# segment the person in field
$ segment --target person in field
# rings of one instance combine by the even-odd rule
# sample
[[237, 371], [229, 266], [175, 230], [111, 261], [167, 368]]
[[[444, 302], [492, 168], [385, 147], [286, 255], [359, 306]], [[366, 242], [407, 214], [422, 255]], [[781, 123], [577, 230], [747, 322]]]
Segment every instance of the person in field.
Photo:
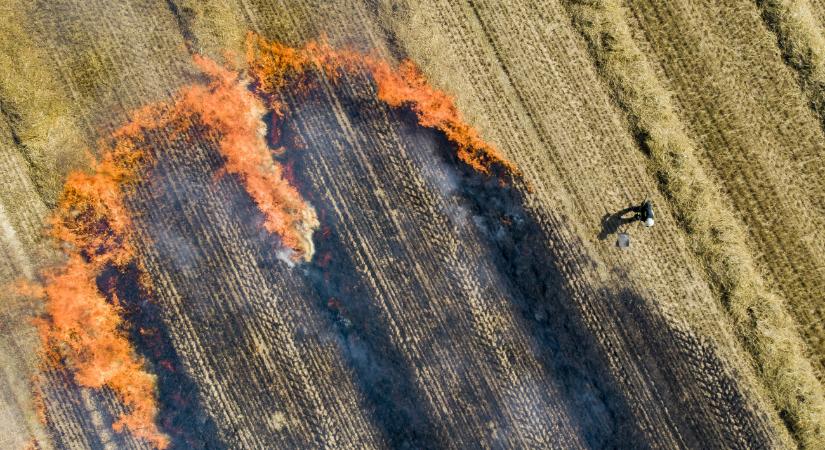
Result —
[[652, 227], [654, 224], [654, 213], [652, 203], [650, 200], [645, 200], [642, 204], [633, 208], [632, 210], [635, 214], [635, 219], [636, 219], [644, 223], [646, 227]]
[[630, 245], [630, 235], [626, 232], [620, 231], [623, 226], [637, 221], [641, 222], [648, 228], [654, 226], [654, 212], [652, 202], [647, 198], [643, 203], [637, 206], [630, 206], [612, 214], [608, 213], [602, 219], [602, 229], [598, 237], [602, 240], [613, 234], [618, 232], [616, 245], [621, 248], [628, 248]]

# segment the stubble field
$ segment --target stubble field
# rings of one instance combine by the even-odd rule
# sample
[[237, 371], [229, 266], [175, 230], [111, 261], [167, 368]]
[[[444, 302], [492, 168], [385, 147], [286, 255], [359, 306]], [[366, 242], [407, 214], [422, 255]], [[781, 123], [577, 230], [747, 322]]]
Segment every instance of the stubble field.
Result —
[[[11, 1], [0, 7], [1, 129], [0, 280], [10, 286], [24, 279], [43, 284], [67, 253], [42, 231], [53, 211], [58, 210], [67, 175], [105, 157], [100, 143], [140, 116], [139, 110], [209, 81], [192, 59], [199, 54], [244, 73], [249, 32], [296, 49], [318, 39], [395, 63], [413, 60], [430, 84], [452, 96], [465, 121], [517, 168], [518, 174], [478, 171], [457, 155], [455, 140], [436, 127], [424, 126], [413, 105], [389, 106], [366, 62], [335, 74], [316, 68], [306, 75], [309, 84], [262, 95], [289, 111], [281, 123], [263, 116], [272, 159], [319, 219], [308, 261], [290, 259], [279, 236], [264, 229], [266, 218], [241, 176], [224, 173], [223, 138], [207, 120], [145, 130], [140, 142], [154, 167], [122, 193], [131, 221], [136, 263], [106, 269], [93, 281], [124, 320], [120, 330], [155, 381], [156, 427], [166, 440], [146, 440], [132, 428], [116, 432], [112, 424], [133, 408], [120, 389], [84, 386], [71, 352], [48, 358], [31, 318], [51, 311], [47, 303], [5, 288], [0, 296], [0, 448], [150, 448], [168, 442], [174, 448], [820, 448], [825, 442], [823, 294], [825, 290], [825, 135], [818, 103], [822, 6], [818, 2], [564, 1], [227, 1]], [[628, 250], [616, 249], [616, 212], [646, 197], [656, 204], [656, 226], [622, 225], [634, 241]], [[801, 3], [811, 12], [806, 33], [772, 12]]]

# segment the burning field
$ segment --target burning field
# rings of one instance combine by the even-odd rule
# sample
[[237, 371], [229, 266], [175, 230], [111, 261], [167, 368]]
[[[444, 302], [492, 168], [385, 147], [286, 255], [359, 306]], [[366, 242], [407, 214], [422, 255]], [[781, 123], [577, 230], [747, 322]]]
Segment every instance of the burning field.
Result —
[[[4, 116], [0, 222], [3, 253], [0, 340], [0, 448], [710, 448], [817, 447], [825, 442], [825, 406], [814, 330], [797, 326], [809, 319], [778, 287], [795, 285], [781, 265], [769, 271], [740, 216], [724, 209], [740, 200], [723, 172], [705, 174], [723, 163], [699, 151], [646, 58], [654, 34], [639, 36], [621, 4], [554, 3], [531, 16], [526, 4], [505, 12], [486, 2], [350, 2], [150, 2], [12, 2], [4, 9], [1, 105]], [[628, 251], [615, 248], [610, 214], [646, 197], [657, 205], [656, 228], [629, 227], [634, 243]], [[764, 195], [765, 201], [817, 202], [790, 188]], [[817, 258], [798, 266], [814, 295]], [[785, 29], [769, 21], [760, 32], [778, 34], [781, 47]], [[817, 126], [810, 139], [825, 149], [825, 135]], [[819, 95], [804, 79], [798, 97]], [[546, 33], [539, 17], [561, 17]], [[787, 240], [807, 230], [800, 226], [779, 236]], [[628, 74], [628, 60], [645, 70]]]

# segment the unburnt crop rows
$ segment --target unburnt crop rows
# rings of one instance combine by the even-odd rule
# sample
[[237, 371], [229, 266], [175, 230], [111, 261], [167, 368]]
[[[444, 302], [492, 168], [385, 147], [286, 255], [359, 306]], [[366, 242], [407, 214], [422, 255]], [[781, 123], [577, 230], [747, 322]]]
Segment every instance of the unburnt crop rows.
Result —
[[[680, 446], [789, 444], [777, 406], [798, 440], [813, 447], [822, 442], [815, 421], [820, 393], [792, 335], [789, 348], [769, 340], [797, 326], [781, 308], [791, 310], [814, 353], [823, 334], [816, 296], [823, 291], [822, 128], [809, 107], [814, 81], [795, 79], [755, 3], [723, 8], [713, 4], [633, 2], [626, 17], [604, 17], [574, 2], [429, 1], [423, 2], [178, 2], [171, 3], [38, 2], [23, 9], [28, 28], [11, 32], [29, 34], [41, 53], [32, 57], [68, 98], [27, 95], [21, 77], [0, 99], [20, 110], [10, 128], [22, 137], [0, 136], [13, 155], [0, 161], [0, 171], [23, 180], [18, 191], [3, 191], [0, 225], [17, 233], [17, 241], [4, 231], [1, 248], [15, 256], [5, 272], [25, 271], [26, 258], [43, 259], [35, 233], [44, 214], [55, 159], [68, 142], [93, 141], [129, 119], [130, 109], [164, 98], [197, 76], [188, 61], [193, 50], [219, 58], [227, 47], [237, 52], [247, 28], [295, 46], [326, 33], [332, 42], [415, 60], [434, 84], [455, 95], [461, 111], [525, 173], [511, 185], [480, 182], [443, 153], [444, 137], [415, 126], [409, 113], [378, 105], [368, 77], [350, 77], [334, 85], [323, 80], [311, 99], [283, 98], [295, 111], [286, 134], [303, 143], [282, 155], [299, 185], [321, 211], [315, 261], [291, 269], [274, 251], [278, 242], [256, 228], [261, 218], [235, 178], [214, 175], [219, 163], [214, 137], [197, 129], [171, 140], [162, 131], [155, 136], [157, 148], [172, 150], [154, 174], [131, 195], [141, 252], [156, 291], [152, 316], [134, 316], [145, 328], [141, 343], [158, 341], [166, 354], [152, 360], [167, 409], [187, 412], [167, 416], [182, 443], [198, 423], [201, 443], [260, 446], [366, 448], [409, 444], [420, 446], [590, 447], [631, 442], [657, 448]], [[48, 434], [55, 445], [86, 446], [109, 441], [127, 449], [145, 444], [108, 428], [123, 408], [109, 391], [80, 390], [61, 372], [48, 373], [45, 389]], [[633, 248], [624, 254], [599, 237], [603, 216], [650, 195], [657, 202], [659, 225], [650, 231], [632, 227]], [[600, 51], [625, 45], [624, 37], [638, 45], [653, 83], [623, 76]], [[665, 130], [640, 107], [665, 100], [674, 94]], [[627, 35], [593, 32], [613, 20], [630, 27]], [[777, 402], [791, 383], [804, 398], [798, 403]], [[38, 123], [36, 111], [51, 103], [61, 113]], [[726, 215], [721, 227], [696, 212], [698, 208]], [[66, 136], [48, 145], [48, 130], [59, 126]], [[0, 348], [22, 368], [31, 363]], [[766, 285], [746, 281], [766, 272]], [[747, 322], [754, 307], [758, 328]], [[40, 213], [24, 215], [21, 203]], [[17, 329], [13, 342], [28, 342]]]

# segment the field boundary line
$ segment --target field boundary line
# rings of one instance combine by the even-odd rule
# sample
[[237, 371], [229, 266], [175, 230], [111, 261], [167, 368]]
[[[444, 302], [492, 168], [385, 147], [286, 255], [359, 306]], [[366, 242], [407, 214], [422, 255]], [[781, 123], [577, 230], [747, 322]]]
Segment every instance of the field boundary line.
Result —
[[658, 180], [661, 191], [674, 207], [677, 219], [685, 230], [691, 247], [702, 263], [713, 289], [731, 318], [738, 337], [752, 357], [752, 364], [780, 418], [800, 445], [806, 448], [822, 448], [825, 444], [825, 397], [810, 361], [804, 355], [804, 343], [781, 297], [770, 291], [757, 269], [742, 226], [726, 206], [729, 202], [709, 178], [697, 157], [696, 145], [687, 135], [672, 103], [670, 94], [658, 79], [649, 62], [634, 41], [626, 20], [625, 9], [619, 0], [588, 1], [584, 0], [564, 0], [565, 5], [575, 28], [584, 36], [593, 59], [627, 118], [639, 145], [649, 158], [649, 168]]

